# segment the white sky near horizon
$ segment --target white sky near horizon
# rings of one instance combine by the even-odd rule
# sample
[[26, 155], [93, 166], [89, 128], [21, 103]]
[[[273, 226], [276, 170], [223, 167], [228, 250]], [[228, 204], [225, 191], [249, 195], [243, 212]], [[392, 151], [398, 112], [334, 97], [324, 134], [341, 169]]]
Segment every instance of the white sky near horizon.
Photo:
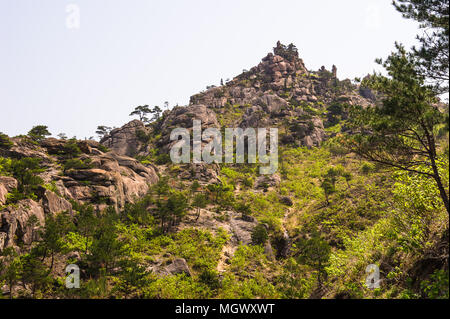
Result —
[[[308, 70], [318, 70], [323, 64], [328, 70], [335, 63], [340, 79], [360, 77], [379, 69], [374, 60], [379, 57], [385, 58], [394, 48], [394, 41], [402, 42], [408, 48], [415, 43], [415, 36], [418, 32], [417, 23], [402, 18], [388, 0], [280, 0], [276, 1], [260, 0], [193, 0], [187, 1], [111, 0], [0, 0], [0, 131], [12, 136], [26, 134], [33, 125], [47, 125], [54, 136], [62, 132], [81, 139], [94, 136], [97, 125], [120, 126], [132, 119], [128, 116], [135, 106], [146, 104], [163, 106], [164, 101], [169, 101], [170, 106], [188, 104], [190, 96], [204, 90], [207, 85], [218, 85], [221, 79], [231, 78], [256, 65], [275, 45], [278, 39], [284, 44], [295, 43]], [[66, 26], [67, 4], [76, 4], [80, 10], [80, 28], [71, 29]]]

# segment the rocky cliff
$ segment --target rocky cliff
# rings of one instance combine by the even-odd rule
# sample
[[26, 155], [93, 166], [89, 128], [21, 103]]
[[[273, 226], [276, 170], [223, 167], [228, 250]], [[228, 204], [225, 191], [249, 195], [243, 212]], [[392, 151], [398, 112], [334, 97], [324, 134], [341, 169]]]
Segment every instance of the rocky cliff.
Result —
[[[18, 181], [12, 176], [0, 176], [0, 251], [5, 247], [21, 244], [29, 245], [36, 235], [33, 231], [37, 229], [37, 225], [29, 225], [30, 216], [37, 217], [38, 225], [43, 226], [45, 222], [45, 215], [50, 214], [54, 215], [61, 212], [72, 212], [72, 203], [85, 204], [92, 204], [98, 212], [110, 205], [119, 210], [127, 203], [131, 203], [148, 192], [149, 186], [157, 182], [158, 178], [155, 168], [151, 165], [145, 166], [133, 158], [120, 155], [113, 151], [109, 151], [96, 141], [68, 141], [51, 138], [37, 143], [26, 137], [12, 138], [13, 146], [8, 149], [0, 149], [0, 156], [16, 160], [27, 158], [39, 159], [40, 171], [38, 175], [43, 181], [43, 186], [39, 186], [34, 193], [34, 198], [21, 199], [14, 204], [2, 208], [7, 202], [7, 194], [11, 192], [18, 187]], [[68, 159], [68, 154], [74, 146], [77, 152], [76, 156], [72, 155]], [[71, 162], [77, 164], [68, 166]]]

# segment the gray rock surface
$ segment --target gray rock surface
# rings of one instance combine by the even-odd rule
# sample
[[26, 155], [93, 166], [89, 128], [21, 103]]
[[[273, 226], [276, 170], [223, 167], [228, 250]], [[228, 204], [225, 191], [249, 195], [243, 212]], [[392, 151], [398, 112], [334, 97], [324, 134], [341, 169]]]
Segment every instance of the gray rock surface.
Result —
[[190, 277], [192, 274], [190, 269], [185, 259], [183, 258], [177, 258], [172, 261], [172, 263], [165, 267], [165, 272], [168, 274], [172, 275], [181, 274], [185, 274]]
[[137, 154], [140, 150], [144, 143], [138, 139], [138, 131], [141, 131], [148, 135], [148, 130], [145, 126], [144, 123], [138, 120], [134, 120], [119, 128], [113, 129], [109, 134], [109, 135], [102, 139], [101, 143], [115, 152], [120, 155], [133, 156]]

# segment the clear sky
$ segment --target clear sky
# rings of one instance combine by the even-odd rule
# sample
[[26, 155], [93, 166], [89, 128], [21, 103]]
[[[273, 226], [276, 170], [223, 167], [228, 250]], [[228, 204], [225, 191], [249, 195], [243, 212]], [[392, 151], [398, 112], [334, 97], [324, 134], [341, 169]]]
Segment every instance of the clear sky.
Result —
[[[62, 132], [80, 138], [94, 136], [97, 125], [120, 126], [129, 121], [128, 115], [136, 105], [161, 105], [168, 100], [171, 106], [188, 104], [190, 96], [204, 89], [208, 85], [218, 85], [221, 79], [231, 78], [256, 65], [275, 45], [278, 39], [284, 44], [295, 43], [308, 69], [316, 70], [323, 65], [329, 70], [334, 63], [337, 67], [339, 79], [360, 77], [378, 68], [373, 59], [387, 56], [393, 49], [395, 40], [411, 47], [417, 32], [417, 24], [401, 17], [388, 0], [183, 0], [160, 1], [143, 0], [0, 0], [0, 130], [11, 136], [26, 133], [33, 125], [47, 125], [54, 135]], [[75, 4], [79, 11], [79, 28], [76, 22], [77, 11], [69, 4]]]

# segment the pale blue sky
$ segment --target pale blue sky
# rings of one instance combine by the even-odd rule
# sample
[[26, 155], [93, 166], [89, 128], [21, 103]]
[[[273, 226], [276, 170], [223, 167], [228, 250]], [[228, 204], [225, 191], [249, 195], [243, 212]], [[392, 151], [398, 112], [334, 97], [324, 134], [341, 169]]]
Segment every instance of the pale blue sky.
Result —
[[[128, 115], [135, 106], [145, 104], [162, 106], [168, 100], [171, 106], [187, 104], [190, 96], [213, 84], [218, 85], [221, 78], [231, 78], [259, 63], [261, 58], [271, 51], [277, 40], [295, 44], [308, 69], [316, 70], [324, 65], [329, 69], [335, 63], [340, 78], [361, 77], [377, 68], [374, 58], [387, 56], [393, 49], [395, 40], [412, 46], [418, 25], [402, 18], [391, 5], [391, 0], [280, 0], [276, 1], [258, 0], [181, 0], [163, 1], [137, 0], [0, 0], [0, 130], [12, 136], [25, 133], [34, 125], [46, 124], [54, 135], [63, 132], [70, 137], [75, 135], [79, 138], [94, 136], [97, 125], [120, 126], [129, 121]], [[67, 4], [76, 4], [80, 10], [80, 29], [66, 28]]]

